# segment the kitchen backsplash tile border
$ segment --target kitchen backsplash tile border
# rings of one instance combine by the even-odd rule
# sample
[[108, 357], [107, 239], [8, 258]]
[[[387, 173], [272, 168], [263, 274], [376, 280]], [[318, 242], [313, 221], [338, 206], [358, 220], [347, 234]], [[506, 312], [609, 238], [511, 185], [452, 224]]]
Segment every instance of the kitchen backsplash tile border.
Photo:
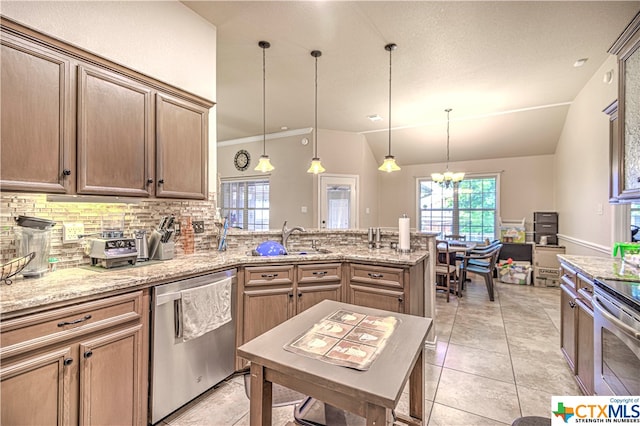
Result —
[[[125, 236], [133, 238], [135, 230], [145, 230], [149, 233], [158, 226], [162, 216], [174, 214], [182, 229], [186, 229], [187, 219], [205, 221], [205, 232], [194, 236], [195, 252], [208, 251], [217, 246], [218, 228], [213, 224], [216, 208], [216, 193], [208, 193], [208, 200], [141, 199], [134, 202], [102, 202], [98, 203], [80, 202], [48, 202], [46, 194], [38, 194], [3, 192], [0, 195], [0, 263], [6, 263], [18, 255], [14, 230], [15, 220], [19, 215], [30, 216], [53, 220], [57, 224], [52, 228], [50, 257], [58, 258], [57, 268], [64, 268], [82, 266], [90, 263], [90, 259], [85, 255], [83, 242], [62, 243], [62, 223], [67, 222], [83, 222], [86, 234], [98, 233], [101, 229], [101, 217], [106, 214], [125, 214]], [[176, 256], [183, 254], [181, 238], [176, 237]]]

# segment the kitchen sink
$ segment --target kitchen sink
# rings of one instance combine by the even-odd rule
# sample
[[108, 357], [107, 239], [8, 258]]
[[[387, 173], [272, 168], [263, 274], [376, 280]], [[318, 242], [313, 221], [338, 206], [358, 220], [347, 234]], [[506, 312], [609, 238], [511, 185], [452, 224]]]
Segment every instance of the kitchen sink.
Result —
[[[300, 249], [291, 250], [287, 251], [287, 253], [282, 255], [270, 256], [268, 257], [275, 257], [301, 255], [329, 254], [333, 252], [327, 249], [321, 248], [317, 249], [311, 248], [304, 248]], [[256, 250], [252, 250], [248, 252], [247, 251], [247, 255], [254, 256], [261, 256]]]

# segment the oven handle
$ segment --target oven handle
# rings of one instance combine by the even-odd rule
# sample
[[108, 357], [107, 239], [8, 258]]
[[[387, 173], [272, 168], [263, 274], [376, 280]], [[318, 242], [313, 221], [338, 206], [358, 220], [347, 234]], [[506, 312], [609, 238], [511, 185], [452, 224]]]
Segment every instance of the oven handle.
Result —
[[605, 306], [600, 303], [601, 298], [595, 293], [592, 301], [595, 309], [609, 321], [617, 327], [626, 334], [640, 341], [640, 332], [638, 332], [622, 322], [620, 320], [609, 313]]

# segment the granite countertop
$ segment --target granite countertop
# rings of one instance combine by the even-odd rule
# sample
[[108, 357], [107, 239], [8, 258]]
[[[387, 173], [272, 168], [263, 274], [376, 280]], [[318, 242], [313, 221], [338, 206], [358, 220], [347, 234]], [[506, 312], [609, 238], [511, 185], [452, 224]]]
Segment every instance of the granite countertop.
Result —
[[564, 255], [557, 255], [560, 260], [568, 263], [593, 278], [599, 278], [615, 280], [619, 280], [640, 281], [640, 270], [626, 263], [618, 258], [590, 256]]
[[335, 248], [327, 247], [331, 253], [263, 257], [247, 255], [246, 251], [232, 250], [222, 252], [214, 251], [181, 256], [171, 260], [140, 263], [133, 267], [106, 269], [94, 267], [84, 267], [65, 269], [47, 273], [41, 278], [34, 279], [14, 278], [12, 285], [0, 284], [0, 319], [4, 320], [12, 317], [78, 302], [94, 299], [98, 296], [103, 296], [149, 287], [154, 285], [214, 271], [242, 266], [265, 265], [276, 263], [339, 262], [365, 262], [375, 264], [406, 266], [413, 266], [428, 257], [428, 250], [419, 250], [406, 254], [402, 254], [390, 249], [369, 249], [365, 247], [346, 246]]

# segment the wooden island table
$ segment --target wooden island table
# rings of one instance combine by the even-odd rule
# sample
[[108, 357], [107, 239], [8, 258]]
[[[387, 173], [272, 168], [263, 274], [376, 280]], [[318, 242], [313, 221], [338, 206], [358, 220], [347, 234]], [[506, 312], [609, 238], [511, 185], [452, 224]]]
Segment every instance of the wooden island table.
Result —
[[[276, 383], [305, 394], [330, 405], [366, 418], [368, 425], [388, 425], [394, 423], [390, 411], [396, 407], [406, 383], [409, 379], [409, 416], [398, 415], [396, 420], [413, 425], [426, 425], [424, 402], [424, 354], [425, 340], [432, 324], [432, 319], [325, 300], [239, 347], [237, 354], [251, 362], [250, 411], [250, 425], [270, 426], [272, 413], [272, 383]], [[393, 316], [399, 320], [382, 349], [366, 371], [362, 371], [337, 365], [286, 350], [286, 346], [297, 337], [302, 335], [326, 317], [341, 309], [364, 315], [379, 316]]]

